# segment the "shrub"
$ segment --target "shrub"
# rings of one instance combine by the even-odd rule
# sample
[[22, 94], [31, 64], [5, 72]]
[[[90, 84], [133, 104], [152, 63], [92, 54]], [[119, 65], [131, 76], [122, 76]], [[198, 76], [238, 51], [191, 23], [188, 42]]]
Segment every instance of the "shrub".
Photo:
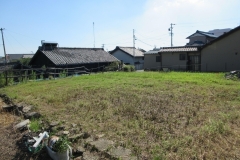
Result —
[[126, 65], [123, 67], [123, 71], [127, 72], [131, 72], [135, 71], [135, 66], [131, 65]]
[[131, 72], [135, 71], [135, 66], [131, 65], [130, 66], [130, 71], [133, 71]]
[[0, 73], [0, 87], [3, 87], [5, 84], [5, 78], [4, 73]]
[[21, 58], [19, 61], [20, 63], [24, 65], [28, 65], [31, 59], [32, 58]]
[[61, 71], [59, 75], [60, 77], [61, 78], [65, 78], [67, 74], [66, 73], [65, 68], [62, 72]]
[[29, 78], [29, 79], [34, 80], [36, 80], [36, 73], [32, 70], [30, 75]]
[[104, 68], [104, 71], [115, 71], [119, 69], [120, 62], [112, 62], [112, 63]]

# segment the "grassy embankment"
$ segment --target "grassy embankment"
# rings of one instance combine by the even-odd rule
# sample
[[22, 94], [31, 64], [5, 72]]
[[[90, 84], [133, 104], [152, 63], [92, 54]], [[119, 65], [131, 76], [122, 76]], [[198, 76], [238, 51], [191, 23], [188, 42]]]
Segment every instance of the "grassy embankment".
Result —
[[151, 72], [133, 73], [119, 73], [113, 73], [95, 74], [56, 80], [33, 82], [3, 88], [0, 92], [5, 93], [16, 101], [34, 105], [41, 114], [48, 120], [66, 120], [71, 123], [77, 123], [81, 124], [84, 130], [94, 134], [99, 134], [104, 133], [107, 138], [115, 141], [124, 146], [133, 150], [136, 155], [150, 159], [159, 159], [163, 158], [170, 159], [210, 159], [239, 158], [240, 142], [240, 81], [224, 80], [224, 75], [220, 73], [178, 73], [174, 72], [166, 73]]

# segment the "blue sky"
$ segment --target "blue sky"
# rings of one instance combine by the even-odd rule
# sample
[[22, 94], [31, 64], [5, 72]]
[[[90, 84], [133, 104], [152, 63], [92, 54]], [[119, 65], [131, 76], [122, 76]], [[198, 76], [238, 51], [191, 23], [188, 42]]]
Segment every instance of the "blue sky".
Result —
[[[58, 42], [60, 47], [94, 47], [93, 24], [94, 21], [95, 41], [95, 47], [102, 47], [102, 44], [105, 44], [105, 50], [111, 50], [118, 46], [133, 46], [133, 29], [135, 29], [136, 41], [136, 47], [142, 48], [148, 50], [154, 48], [154, 46], [159, 47], [170, 46], [170, 38], [168, 29], [171, 23], [176, 24], [173, 30], [174, 34], [173, 41], [173, 46], [179, 46], [184, 45], [189, 41], [185, 38], [197, 30], [206, 31], [214, 29], [234, 28], [240, 25], [240, 0], [90, 0], [86, 1], [82, 0], [13, 0], [9, 1], [1, 0], [0, 19], [0, 28], [5, 28], [4, 33], [5, 44], [7, 53], [35, 53], [42, 40]], [[4, 56], [2, 41], [0, 41], [0, 56]]]

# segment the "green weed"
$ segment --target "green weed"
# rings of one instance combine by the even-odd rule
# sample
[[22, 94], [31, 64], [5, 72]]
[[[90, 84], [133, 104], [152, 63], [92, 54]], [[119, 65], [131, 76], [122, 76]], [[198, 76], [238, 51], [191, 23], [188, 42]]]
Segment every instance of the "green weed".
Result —
[[34, 132], [36, 132], [40, 131], [41, 127], [40, 122], [39, 124], [39, 120], [35, 119], [31, 120], [31, 121], [29, 129]]

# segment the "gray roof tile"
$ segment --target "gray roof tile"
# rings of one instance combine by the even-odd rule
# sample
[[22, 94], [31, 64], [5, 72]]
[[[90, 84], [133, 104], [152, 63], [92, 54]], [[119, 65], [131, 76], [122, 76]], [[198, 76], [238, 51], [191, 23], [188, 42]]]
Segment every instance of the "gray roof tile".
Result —
[[119, 61], [119, 60], [105, 51], [101, 48], [67, 48], [59, 47], [52, 50], [45, 50], [41, 51], [44, 55], [48, 57], [55, 65], [76, 64], [99, 63], [104, 62], [110, 62]]
[[165, 52], [197, 52], [198, 51], [198, 47], [162, 47], [164, 48], [160, 48], [159, 52], [162, 52], [160, 53]]
[[135, 48], [131, 47], [119, 47], [119, 46], [114, 50], [112, 52], [116, 50], [118, 48], [123, 51], [127, 53], [132, 56], [134, 56], [133, 53], [134, 50], [135, 52], [135, 57], [143, 57], [144, 56], [144, 52], [141, 51]]

